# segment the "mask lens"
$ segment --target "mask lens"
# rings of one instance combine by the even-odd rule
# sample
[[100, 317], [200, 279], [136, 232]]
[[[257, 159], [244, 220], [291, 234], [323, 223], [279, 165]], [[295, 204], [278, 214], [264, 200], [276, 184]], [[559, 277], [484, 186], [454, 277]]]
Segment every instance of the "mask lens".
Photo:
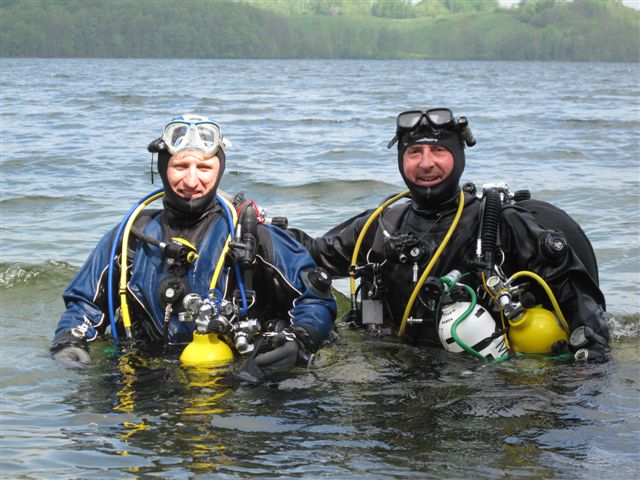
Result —
[[448, 124], [453, 120], [453, 116], [451, 111], [447, 109], [433, 109], [435, 110], [430, 110], [426, 112], [427, 117], [431, 124], [435, 126], [442, 126]]
[[162, 138], [166, 145], [169, 152], [174, 154], [181, 150], [192, 148], [203, 150], [206, 154], [214, 154], [217, 150], [221, 143], [220, 138], [220, 131], [218, 127], [211, 122], [196, 123], [180, 122], [173, 122], [166, 127]]
[[397, 127], [402, 129], [406, 129], [410, 130], [417, 126], [424, 112], [418, 111], [407, 111], [399, 114], [397, 118]]
[[219, 141], [219, 131], [214, 125], [210, 124], [199, 124], [197, 127], [197, 131], [200, 139], [204, 145], [205, 149], [208, 151], [212, 151], [216, 149]]
[[187, 137], [189, 126], [187, 123], [172, 123], [166, 126], [162, 138], [171, 154], [183, 148]]

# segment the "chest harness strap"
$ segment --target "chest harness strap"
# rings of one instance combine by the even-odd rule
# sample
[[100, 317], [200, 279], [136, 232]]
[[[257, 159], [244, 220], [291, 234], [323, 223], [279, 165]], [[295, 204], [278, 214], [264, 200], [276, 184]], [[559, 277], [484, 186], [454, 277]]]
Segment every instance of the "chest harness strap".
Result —
[[[117, 343], [119, 339], [115, 325], [115, 318], [113, 302], [113, 273], [118, 242], [122, 238], [120, 281], [118, 293], [120, 297], [121, 313], [127, 339], [132, 339], [130, 313], [126, 295], [127, 277], [128, 242], [133, 225], [140, 212], [149, 204], [164, 195], [164, 190], [159, 190], [148, 195], [136, 203], [125, 216], [118, 228], [113, 242], [108, 269], [108, 284], [107, 288], [108, 298], [108, 310], [112, 335]], [[229, 229], [229, 233], [220, 256], [218, 260], [210, 283], [209, 296], [213, 297], [216, 285], [224, 264], [230, 243], [233, 238], [237, 221], [237, 215], [233, 204], [219, 194], [215, 196], [225, 212]], [[239, 288], [242, 294], [243, 302], [243, 308], [246, 309], [246, 301], [242, 281], [239, 277]]]
[[[442, 241], [425, 269], [416, 284], [405, 309], [401, 323], [398, 332], [399, 337], [403, 335], [406, 328], [408, 318], [417, 297], [430, 272], [446, 246], [457, 226], [464, 207], [464, 191], [460, 192], [458, 209], [450, 227]], [[357, 294], [355, 282], [356, 274], [361, 269], [357, 265], [357, 260], [360, 249], [366, 235], [373, 221], [389, 206], [400, 199], [410, 195], [410, 191], [406, 190], [382, 203], [370, 216], [364, 225], [362, 230], [359, 235], [355, 245], [349, 269], [350, 281], [351, 305], [351, 313], [357, 312], [358, 308], [356, 298]]]

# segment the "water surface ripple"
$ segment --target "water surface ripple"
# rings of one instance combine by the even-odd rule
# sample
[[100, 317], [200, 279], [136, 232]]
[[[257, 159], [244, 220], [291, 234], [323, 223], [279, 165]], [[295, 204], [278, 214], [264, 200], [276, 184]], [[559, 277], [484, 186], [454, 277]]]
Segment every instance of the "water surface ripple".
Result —
[[[477, 478], [635, 478], [640, 468], [639, 360], [640, 264], [640, 66], [636, 64], [508, 62], [0, 59], [0, 223], [1, 454], [0, 477], [22, 479], [159, 478], [334, 478], [338, 479]], [[287, 215], [290, 224], [316, 235], [402, 188], [394, 152], [385, 149], [394, 132], [394, 118], [399, 110], [444, 105], [469, 118], [478, 144], [468, 150], [464, 180], [481, 184], [505, 180], [513, 190], [530, 189], [535, 198], [550, 201], [569, 212], [590, 236], [599, 261], [601, 285], [613, 314], [613, 361], [603, 365], [575, 365], [531, 358], [484, 367], [471, 358], [369, 339], [340, 327], [340, 339], [320, 353], [316, 366], [258, 386], [235, 377], [238, 364], [223, 372], [205, 374], [182, 369], [174, 358], [152, 358], [137, 354], [115, 355], [106, 341], [93, 346], [94, 368], [69, 371], [47, 357], [47, 348], [63, 306], [60, 294], [102, 234], [114, 225], [135, 201], [158, 186], [150, 184], [147, 145], [175, 113], [202, 112], [217, 120], [232, 143], [222, 186], [226, 191], [245, 191], [274, 215]]]

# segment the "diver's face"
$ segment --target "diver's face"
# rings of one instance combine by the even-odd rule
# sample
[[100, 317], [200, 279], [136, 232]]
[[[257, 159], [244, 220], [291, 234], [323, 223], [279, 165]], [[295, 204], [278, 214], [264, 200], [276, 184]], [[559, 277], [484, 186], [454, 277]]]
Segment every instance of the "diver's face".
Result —
[[407, 147], [403, 154], [403, 165], [404, 175], [407, 180], [415, 185], [429, 187], [437, 185], [448, 177], [452, 170], [454, 165], [454, 158], [452, 153], [446, 148], [439, 145], [431, 145], [415, 144]]
[[178, 152], [169, 159], [167, 170], [167, 178], [171, 187], [176, 194], [187, 200], [200, 198], [208, 193], [215, 186], [220, 168], [220, 160], [216, 155], [210, 156], [206, 156], [201, 150], [191, 149]]

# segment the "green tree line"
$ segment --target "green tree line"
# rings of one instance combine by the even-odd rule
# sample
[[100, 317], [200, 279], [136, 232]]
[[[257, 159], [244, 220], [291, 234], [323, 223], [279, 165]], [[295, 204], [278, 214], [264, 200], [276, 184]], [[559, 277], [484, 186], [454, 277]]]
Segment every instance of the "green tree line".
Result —
[[296, 58], [439, 59], [612, 61], [640, 61], [640, 12], [626, 7], [618, 0], [522, 0], [515, 8], [501, 8], [496, 0], [290, 0], [108, 0], [0, 0], [0, 57], [230, 58]]
[[261, 9], [271, 11], [283, 15], [350, 15], [373, 16], [391, 18], [408, 18], [425, 17], [467, 11], [486, 11], [499, 9], [499, 0], [422, 0], [418, 1], [412, 0], [232, 0], [241, 3], [249, 4]]

